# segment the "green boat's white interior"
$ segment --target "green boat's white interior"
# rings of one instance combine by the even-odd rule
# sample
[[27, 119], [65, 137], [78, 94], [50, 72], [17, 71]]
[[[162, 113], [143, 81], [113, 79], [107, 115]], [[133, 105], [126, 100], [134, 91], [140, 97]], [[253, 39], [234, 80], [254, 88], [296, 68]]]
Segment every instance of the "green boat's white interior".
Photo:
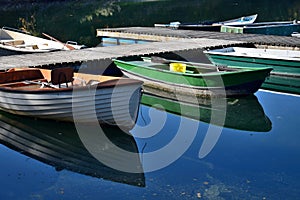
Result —
[[291, 60], [300, 61], [300, 51], [291, 50], [275, 49], [257, 48], [237, 47], [227, 47], [229, 48], [216, 49], [214, 50], [204, 51], [205, 53], [213, 55], [229, 55], [247, 57], [265, 58], [276, 59], [280, 59]]
[[[245, 70], [247, 69], [242, 69], [225, 66], [217, 66], [212, 64], [200, 63], [196, 63], [184, 61], [173, 60], [169, 60], [162, 58], [158, 58], [163, 60], [161, 60], [157, 62], [153, 62], [153, 57], [142, 57], [143, 61], [131, 61], [132, 64], [137, 65], [143, 67], [148, 67], [152, 69], [167, 71], [175, 73], [179, 73], [190, 74], [190, 75], [195, 74], [195, 75], [199, 74], [203, 74], [219, 72], [225, 71], [228, 72], [232, 72], [240, 70]], [[184, 72], [176, 71], [172, 70], [170, 64], [174, 63], [184, 64], [185, 68]], [[159, 63], [159, 62], [163, 62], [164, 63]]]
[[[167, 64], [163, 64], [150, 62], [140, 61], [132, 61], [129, 63], [143, 67], [148, 67], [154, 69], [166, 71], [171, 71], [175, 73], [177, 71], [174, 71], [170, 70], [170, 66]], [[186, 70], [185, 68], [184, 73], [190, 74], [200, 74], [204, 73], [217, 72], [218, 70], [216, 67], [212, 68], [203, 68], [190, 65], [186, 65]], [[177, 72], [178, 73], [182, 73], [184, 72]]]

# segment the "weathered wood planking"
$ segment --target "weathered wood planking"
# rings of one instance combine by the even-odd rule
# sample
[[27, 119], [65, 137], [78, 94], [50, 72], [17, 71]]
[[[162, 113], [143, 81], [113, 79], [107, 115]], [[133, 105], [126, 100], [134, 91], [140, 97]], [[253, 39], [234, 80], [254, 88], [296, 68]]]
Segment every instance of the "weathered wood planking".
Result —
[[167, 28], [143, 27], [125, 27], [123, 28], [113, 28], [97, 29], [97, 36], [102, 37], [118, 37], [132, 39], [143, 39], [159, 41], [165, 41], [173, 39], [182, 38], [205, 38], [212, 39], [231, 40], [247, 42], [252, 43], [265, 45], [286, 46], [296, 47], [300, 48], [300, 38], [295, 37], [283, 36], [268, 35], [250, 34], [240, 34], [217, 32], [200, 31], [186, 30], [179, 30]]
[[244, 43], [253, 43], [263, 45], [288, 46], [294, 48], [299, 49], [300, 45], [300, 38], [290, 37], [265, 35], [245, 34], [237, 34], [186, 30], [177, 30], [165, 28], [143, 27], [129, 27], [127, 28], [97, 29], [97, 36], [102, 37], [116, 37], [134, 39], [158, 41], [158, 42], [143, 44], [135, 44], [122, 46], [100, 47], [91, 48], [80, 50], [66, 51], [62, 51], [47, 53], [15, 55], [9, 56], [0, 56], [0, 69], [8, 69], [14, 67], [35, 67], [68, 63], [78, 63], [96, 61], [101, 61], [119, 57], [123, 57], [135, 55], [148, 55], [157, 53], [176, 52], [181, 51], [196, 50], [216, 46], [226, 46]]
[[224, 45], [224, 46], [243, 43], [240, 41], [236, 41], [222, 40], [199, 38], [182, 39], [178, 38], [177, 40], [173, 40], [161, 42], [155, 42], [143, 44], [136, 44], [119, 46], [101, 47], [87, 48], [87, 49], [68, 51], [61, 51], [46, 53], [27, 54], [8, 56], [0, 56], [0, 69], [7, 69], [15, 67], [35, 67], [51, 65], [63, 63], [68, 63], [85, 62], [99, 60], [103, 60], [115, 58], [122, 57], [137, 55], [148, 55], [158, 53], [172, 52], [190, 50], [201, 49], [212, 46], [217, 46]]

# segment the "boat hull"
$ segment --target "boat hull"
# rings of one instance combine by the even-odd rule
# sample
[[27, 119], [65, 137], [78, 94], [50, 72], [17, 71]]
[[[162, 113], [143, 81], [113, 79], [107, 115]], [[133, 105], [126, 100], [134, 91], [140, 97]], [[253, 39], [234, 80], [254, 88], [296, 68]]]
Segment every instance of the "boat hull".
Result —
[[[240, 49], [238, 48], [225, 48], [227, 49], [220, 50], [204, 51], [204, 52], [212, 63], [216, 64], [236, 66], [243, 67], [255, 67], [259, 68], [272, 67], [273, 71], [269, 74], [272, 75], [266, 80], [262, 86], [263, 88], [286, 92], [290, 92], [300, 94], [300, 62], [299, 55], [300, 57], [300, 52], [294, 51], [270, 50], [269, 54], [273, 55], [273, 58], [269, 58], [264, 55], [264, 51], [267, 52], [269, 51], [261, 49], [254, 55], [249, 54], [241, 52], [237, 54], [234, 53], [234, 49]], [[286, 59], [281, 56], [292, 54], [290, 58]]]
[[123, 85], [98, 89], [97, 88], [77, 89], [71, 89], [66, 91], [48, 92], [16, 92], [4, 90], [0, 90], [0, 109], [13, 114], [28, 116], [39, 118], [50, 119], [60, 121], [67, 121], [83, 123], [99, 122], [103, 124], [116, 125], [122, 127], [132, 128], [136, 122], [141, 95], [141, 83], [135, 84]]
[[224, 25], [247, 25], [251, 24], [256, 20], [257, 16], [257, 14], [254, 15], [246, 16], [235, 19], [230, 20], [216, 23], [206, 24], [194, 24], [179, 24], [177, 28], [180, 29], [191, 30], [210, 31], [220, 32], [221, 30], [221, 26]]
[[124, 74], [130, 78], [138, 79], [144, 82], [144, 90], [151, 93], [152, 89], [156, 90], [159, 89], [168, 96], [168, 93], [172, 93], [175, 99], [176, 94], [190, 95], [198, 97], [230, 96], [240, 96], [252, 94], [258, 90], [271, 70], [271, 68], [259, 69], [254, 70], [254, 69], [245, 70], [238, 73], [234, 72], [224, 73], [209, 73], [195, 76], [187, 75], [189, 74], [163, 72], [158, 70], [154, 70], [150, 68], [136, 66], [127, 62], [119, 61], [115, 60], [116, 65], [122, 70]]
[[246, 33], [257, 34], [272, 35], [285, 36], [289, 36], [294, 32], [299, 32], [300, 30], [300, 24], [291, 22], [281, 22], [283, 23], [277, 22], [279, 23], [273, 22], [268, 22], [270, 23], [263, 22], [265, 23], [256, 23], [249, 25], [241, 27], [237, 26], [225, 25], [221, 26], [220, 30], [221, 32], [234, 33], [243, 33], [248, 34]]
[[[42, 53], [63, 50], [71, 50], [68, 48], [72, 47], [72, 49], [80, 49], [85, 47], [84, 45], [80, 45], [68, 43], [64, 43], [57, 41], [42, 38], [31, 35], [27, 33], [22, 32], [19, 30], [12, 29], [3, 27], [5, 28], [0, 29], [0, 49], [4, 50], [8, 52], [7, 55], [11, 55], [12, 53], [10, 52], [15, 52], [16, 54], [33, 53]], [[2, 51], [2, 55], [3, 53], [5, 51]]]

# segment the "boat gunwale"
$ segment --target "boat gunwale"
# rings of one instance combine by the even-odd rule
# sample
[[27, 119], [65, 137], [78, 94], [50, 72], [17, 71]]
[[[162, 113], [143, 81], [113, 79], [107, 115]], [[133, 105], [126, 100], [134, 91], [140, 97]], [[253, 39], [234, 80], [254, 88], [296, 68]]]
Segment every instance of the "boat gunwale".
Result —
[[48, 49], [44, 49], [32, 50], [24, 48], [16, 47], [0, 44], [0, 48], [2, 48], [6, 50], [13, 51], [15, 51], [23, 53], [44, 53], [48, 52], [59, 51], [59, 49], [50, 48]]
[[[118, 80], [123, 80], [125, 79], [118, 79], [116, 80], [110, 80], [100, 83], [96, 86], [80, 86], [64, 88], [45, 88], [29, 89], [25, 89], [6, 87], [1, 87], [0, 85], [0, 91], [6, 92], [17, 93], [26, 93], [30, 94], [43, 93], [51, 93], [70, 92], [68, 91], [72, 92], [73, 90], [80, 91], [89, 90], [94, 87], [95, 89], [110, 88], [118, 87], [122, 86], [140, 84], [140, 86], [142, 82], [140, 81], [126, 81], [122, 83], [118, 83], [120, 81]], [[113, 83], [117, 83], [117, 84], [113, 84]]]
[[[175, 87], [186, 88], [200, 90], [210, 90], [223, 89], [227, 87], [232, 87], [236, 86], [236, 84], [225, 86], [208, 86], [190, 85], [177, 83], [173, 83], [168, 81], [157, 79], [150, 77], [144, 76], [146, 75], [141, 75], [137, 73], [123, 69], [121, 70], [123, 70], [127, 73], [132, 75], [136, 77], [136, 78], [140, 78], [140, 80], [145, 81], [145, 80], [150, 81], [154, 81], [163, 84], [169, 85]], [[272, 68], [265, 68], [261, 69], [261, 68], [259, 70], [263, 71], [270, 70], [270, 72]], [[252, 80], [251, 82], [253, 82]], [[204, 79], [205, 81], [205, 78]]]
[[299, 23], [295, 23], [292, 21], [277, 21], [273, 22], [260, 22], [244, 25], [229, 25], [225, 24], [221, 26], [233, 28], [250, 29], [265, 28], [274, 27], [278, 27], [285, 26], [283, 27], [290, 26], [298, 26], [300, 25]]
[[[202, 78], [209, 77], [218, 76], [222, 76], [236, 74], [259, 70], [260, 71], [269, 70], [272, 68], [270, 67], [260, 68], [254, 67], [250, 67], [244, 68], [246, 67], [239, 67], [235, 66], [233, 67], [229, 66], [225, 66], [229, 69], [239, 69], [235, 71], [218, 71], [203, 73], [188, 73], [176, 72], [168, 70], [161, 69], [153, 67], [145, 66], [131, 63], [129, 60], [129, 62], [116, 59], [113, 61], [119, 62], [123, 64], [129, 65], [133, 67], [140, 67], [148, 69], [154, 71], [158, 71], [164, 73], [173, 74], [181, 76], [185, 76], [193, 78], [197, 78], [202, 77]], [[193, 67], [197, 70], [197, 66], [189, 65], [189, 67]], [[185, 63], [184, 61], [181, 63]], [[165, 65], [167, 64], [163, 64], [161, 65]], [[179, 61], [178, 61], [179, 63], [181, 62]]]
[[[0, 37], [0, 49], [1, 48], [5, 50], [22, 53], [44, 53], [63, 50], [69, 50], [67, 46], [65, 45], [70, 45], [76, 49], [80, 49], [85, 48], [85, 45], [71, 44], [70, 41], [65, 42], [67, 43], [62, 43], [58, 41], [53, 40], [53, 37], [52, 39], [48, 39], [37, 36], [32, 35], [31, 33], [16, 29], [7, 27], [2, 27], [0, 31], [0, 35], [1, 37], [2, 32], [8, 35], [10, 37], [7, 39]], [[8, 45], [4, 43], [7, 41], [15, 41], [17, 40], [23, 40], [24, 42], [25, 48], [23, 48], [19, 45]], [[26, 48], [27, 47], [33, 46], [36, 45], [41, 46], [44, 48], [30, 49]], [[30, 42], [32, 39], [35, 43]], [[45, 48], [45, 47], [49, 47], [50, 48]], [[28, 46], [25, 45], [27, 44]]]
[[[237, 53], [235, 50], [235, 48], [246, 49], [248, 49], [244, 47], [226, 47], [228, 48], [217, 49], [207, 50], [203, 51], [203, 53], [209, 56], [212, 55], [223, 56], [234, 57], [251, 58], [255, 58], [265, 60], [277, 60], [291, 62], [300, 62], [300, 57], [269, 57], [262, 55], [259, 57], [260, 56], [251, 55], [251, 53], [246, 55], [240, 54], [237, 55], [233, 53]], [[225, 49], [232, 49], [232, 51], [228, 51], [224, 52], [221, 50]], [[274, 49], [268, 49], [271, 50], [278, 51], [280, 50]], [[289, 51], [294, 51], [292, 50], [286, 50]], [[256, 48], [252, 48], [250, 49], [254, 49]], [[258, 50], [262, 50], [264, 49], [260, 49]], [[300, 55], [300, 50], [299, 53]], [[293, 66], [296, 67], [298, 66]]]
[[[42, 87], [32, 88], [22, 88], [22, 86], [18, 86], [18, 84], [25, 86], [35, 85], [39, 85], [43, 83], [48, 84], [52, 82], [47, 82], [47, 78], [44, 74], [43, 76], [37, 79], [32, 79], [28, 77], [28, 81], [33, 81], [27, 85], [26, 82], [27, 80], [23, 80], [23, 76], [20, 80], [4, 82], [0, 84], [0, 92], [19, 93], [33, 94], [50, 93], [60, 93], [64, 92], [81, 91], [90, 90], [91, 88], [99, 90], [101, 89], [119, 87], [131, 85], [141, 85], [144, 83], [141, 81], [127, 78], [119, 77], [104, 76], [98, 75], [100, 77], [108, 77], [112, 79], [102, 81], [93, 79], [95, 75], [85, 75], [87, 76], [85, 81], [90, 81], [94, 80], [100, 82], [94, 85], [80, 85], [65, 87], [58, 88], [52, 87], [48, 87], [40, 88]], [[29, 68], [28, 71], [41, 71], [39, 72], [46, 71], [43, 69]], [[80, 79], [83, 79], [79, 77], [86, 74], [75, 73], [73, 78], [77, 77]], [[20, 71], [23, 71], [23, 69], [15, 71], [9, 72], [1, 72], [4, 73], [12, 73]]]

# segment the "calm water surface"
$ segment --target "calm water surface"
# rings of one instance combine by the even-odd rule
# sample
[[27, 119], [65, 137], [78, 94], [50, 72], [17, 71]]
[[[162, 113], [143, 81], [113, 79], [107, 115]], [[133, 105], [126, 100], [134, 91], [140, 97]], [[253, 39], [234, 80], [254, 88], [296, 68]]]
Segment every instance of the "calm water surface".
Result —
[[[0, 168], [1, 187], [0, 192], [0, 199], [129, 199], [300, 199], [300, 193], [300, 137], [299, 132], [300, 96], [275, 93], [267, 91], [258, 91], [252, 99], [229, 102], [224, 127], [210, 123], [210, 110], [205, 108], [201, 113], [201, 121], [164, 111], [169, 108], [156, 109], [149, 103], [141, 105], [137, 125], [130, 133], [134, 136], [126, 136], [122, 131], [106, 129], [106, 132], [118, 146], [136, 153], [140, 153], [137, 159], [144, 172], [129, 174], [112, 169], [100, 163], [91, 156], [81, 142], [73, 125], [61, 123], [21, 118], [0, 112]], [[183, 6], [182, 1], [154, 1], [149, 2], [137, 1], [96, 1], [85, 3], [81, 1], [49, 4], [48, 6], [33, 3], [29, 6], [22, 7], [17, 3], [2, 7], [0, 26], [22, 27], [38, 35], [43, 31], [64, 40], [72, 39], [91, 46], [97, 45], [99, 41], [95, 36], [95, 29], [105, 27], [134, 26], [151, 26], [155, 23], [167, 22], [178, 20], [185, 22], [228, 19], [247, 14], [259, 13], [258, 21], [299, 19], [299, 1], [240, 1], [188, 1]], [[213, 135], [216, 143], [211, 144], [211, 150], [203, 157], [198, 155], [207, 135]], [[172, 143], [179, 134], [182, 138], [180, 143]], [[230, 109], [230, 105], [234, 102], [241, 107]], [[180, 155], [168, 164], [167, 160], [172, 160], [175, 154]], [[167, 146], [168, 150], [158, 154]], [[151, 158], [151, 152], [158, 152]], [[161, 166], [164, 162], [166, 167]]]
[[[137, 124], [138, 128], [134, 128], [131, 132], [135, 137], [133, 141], [136, 143], [140, 155], [141, 166], [146, 170], [151, 165], [164, 162], [155, 158], [149, 159], [144, 153], [159, 150], [175, 138], [180, 123], [198, 122], [198, 128], [193, 142], [182, 156], [168, 166], [156, 171], [127, 176], [115, 170], [109, 170], [104, 167], [99, 167], [102, 171], [98, 177], [85, 173], [84, 169], [74, 170], [71, 165], [67, 165], [59, 167], [55, 165], [55, 160], [50, 155], [51, 147], [47, 151], [49, 156], [43, 156], [46, 160], [36, 159], [25, 155], [34, 154], [34, 149], [26, 148], [19, 152], [17, 147], [28, 142], [26, 138], [36, 145], [36, 151], [42, 151], [40, 145], [47, 148], [47, 142], [51, 140], [47, 136], [40, 143], [41, 134], [47, 133], [51, 127], [46, 127], [41, 124], [38, 128], [39, 120], [27, 120], [28, 124], [23, 125], [15, 122], [19, 119], [1, 112], [1, 138], [3, 145], [0, 146], [1, 166], [0, 176], [3, 183], [0, 192], [1, 199], [136, 199], [196, 199], [200, 197], [204, 199], [297, 199], [300, 194], [299, 190], [300, 166], [300, 137], [298, 128], [300, 108], [300, 97], [289, 95], [272, 93], [267, 91], [258, 91], [256, 96], [266, 115], [271, 120], [271, 127], [269, 131], [263, 132], [248, 131], [229, 128], [223, 128], [221, 135], [212, 150], [203, 158], [199, 158], [199, 151], [210, 124], [183, 117], [143, 105], [141, 107], [140, 114]], [[166, 123], [153, 137], [139, 138], [139, 135], [153, 133], [153, 127], [148, 125], [162, 120]], [[53, 137], [59, 137], [67, 133], [66, 128], [52, 128], [49, 134]], [[185, 139], [188, 140], [189, 134], [193, 134], [190, 127], [184, 126]], [[29, 138], [18, 130], [23, 129], [27, 134], [37, 135]], [[170, 148], [171, 154], [179, 149], [177, 145]], [[53, 151], [59, 152], [57, 156], [63, 151], [54, 146]], [[15, 136], [16, 133], [20, 135], [19, 141]], [[42, 157], [38, 152], [37, 157]], [[83, 164], [78, 161], [78, 166]], [[138, 176], [142, 178], [132, 178]]]

